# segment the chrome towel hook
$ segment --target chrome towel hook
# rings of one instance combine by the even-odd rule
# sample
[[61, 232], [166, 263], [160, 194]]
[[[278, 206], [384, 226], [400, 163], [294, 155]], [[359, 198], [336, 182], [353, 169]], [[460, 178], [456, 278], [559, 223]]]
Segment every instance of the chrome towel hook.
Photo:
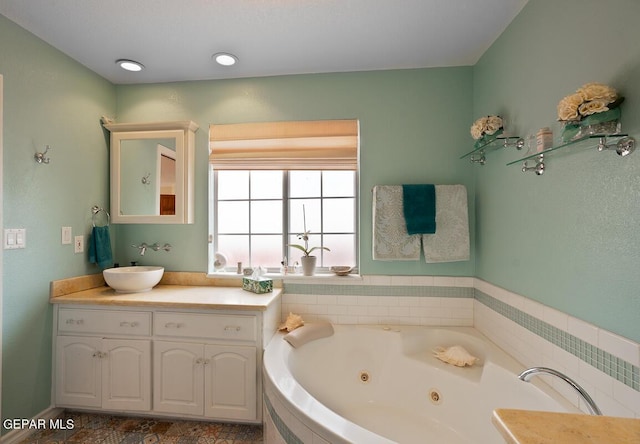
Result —
[[51, 146], [47, 145], [46, 144], [45, 151], [40, 153], [36, 152], [34, 156], [35, 159], [37, 163], [42, 164], [48, 164], [50, 163], [50, 159], [49, 157], [45, 157]]

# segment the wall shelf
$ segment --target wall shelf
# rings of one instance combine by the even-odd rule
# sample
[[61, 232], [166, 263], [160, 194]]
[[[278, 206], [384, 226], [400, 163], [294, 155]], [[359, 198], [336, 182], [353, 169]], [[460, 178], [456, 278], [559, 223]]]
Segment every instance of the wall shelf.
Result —
[[[627, 134], [595, 134], [590, 135], [558, 145], [547, 149], [543, 151], [527, 155], [514, 161], [507, 163], [507, 165], [512, 165], [522, 163], [522, 172], [533, 171], [538, 175], [543, 175], [545, 167], [544, 162], [545, 157], [552, 153], [557, 152], [572, 146], [583, 146], [588, 145], [592, 148], [593, 142], [597, 142], [596, 147], [598, 151], [615, 150], [621, 156], [626, 156], [635, 150], [635, 139]], [[529, 160], [535, 160], [536, 164], [532, 166], [527, 165]]]
[[498, 136], [498, 137], [484, 143], [478, 147], [460, 157], [460, 159], [469, 158], [472, 163], [478, 163], [483, 166], [486, 162], [485, 154], [503, 148], [514, 146], [520, 151], [524, 146], [524, 140], [518, 136]]

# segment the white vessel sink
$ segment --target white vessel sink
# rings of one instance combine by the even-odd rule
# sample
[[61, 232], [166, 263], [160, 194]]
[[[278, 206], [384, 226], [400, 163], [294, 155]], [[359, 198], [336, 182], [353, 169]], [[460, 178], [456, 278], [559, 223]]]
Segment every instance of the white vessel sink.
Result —
[[164, 272], [164, 268], [156, 266], [132, 266], [130, 267], [124, 267], [112, 268], [103, 270], [103, 275], [107, 284], [117, 292], [143, 292], [148, 291], [160, 282]]

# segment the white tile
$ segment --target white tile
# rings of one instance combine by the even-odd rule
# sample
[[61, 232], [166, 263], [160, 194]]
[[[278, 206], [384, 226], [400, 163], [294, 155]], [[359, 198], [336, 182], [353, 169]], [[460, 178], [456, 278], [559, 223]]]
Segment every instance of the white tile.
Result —
[[363, 306], [376, 305], [377, 305], [377, 301], [378, 297], [376, 296], [357, 296], [357, 305]]
[[358, 296], [346, 295], [342, 295], [344, 296], [340, 296], [337, 300], [337, 304], [340, 305], [356, 305], [358, 302]]
[[580, 365], [579, 378], [585, 381], [608, 396], [613, 396], [613, 383], [614, 379], [601, 371], [581, 360], [579, 364]]
[[343, 305], [328, 305], [327, 308], [327, 314], [334, 314], [332, 315], [341, 314], [347, 314], [349, 306]]
[[408, 307], [389, 307], [389, 316], [394, 317], [406, 317], [410, 316], [410, 308]]
[[434, 277], [432, 276], [412, 276], [411, 280], [411, 284], [415, 286], [422, 286], [429, 287], [434, 286]]
[[593, 345], [598, 345], [598, 328], [593, 325], [571, 316], [568, 319], [568, 333], [569, 333], [586, 342]]
[[620, 404], [634, 413], [634, 415], [640, 415], [640, 392], [634, 390], [630, 387], [618, 381], [613, 381], [613, 396], [614, 400]]
[[456, 277], [455, 280], [455, 286], [458, 287], [468, 288], [472, 288], [474, 284], [474, 278], [468, 277]]
[[388, 316], [389, 312], [389, 311], [388, 307], [384, 306], [372, 306], [368, 307], [368, 315], [377, 316], [381, 317]]
[[536, 301], [529, 299], [525, 299], [523, 304], [522, 311], [538, 319], [543, 319], [544, 313], [544, 305]]
[[349, 315], [356, 316], [360, 316], [367, 315], [368, 313], [368, 308], [369, 307], [365, 306], [351, 305], [353, 306], [348, 306], [347, 314]]
[[398, 286], [410, 286], [412, 283], [412, 277], [410, 276], [402, 276], [394, 275], [396, 276], [391, 276], [391, 285]]
[[317, 298], [317, 303], [322, 304], [330, 305], [334, 305], [337, 304], [337, 300], [338, 296], [334, 295], [318, 295]]
[[371, 276], [366, 276], [366, 277], [368, 281], [369, 285], [379, 285], [386, 286], [391, 285], [391, 276], [375, 275], [369, 275]]
[[375, 316], [358, 316], [357, 323], [361, 325], [376, 325], [380, 323], [379, 318]]
[[420, 302], [420, 298], [416, 297], [405, 296], [401, 296], [397, 298], [398, 300], [398, 305], [401, 306], [419, 306]]
[[454, 287], [455, 285], [456, 279], [455, 277], [443, 276], [434, 276], [434, 286], [450, 287]]
[[544, 306], [543, 309], [543, 318], [542, 320], [566, 332], [568, 328], [568, 316], [564, 313], [550, 307]]
[[640, 344], [605, 330], [599, 328], [598, 335], [598, 347], [636, 366], [640, 366]]
[[380, 296], [379, 299], [379, 305], [392, 306], [398, 306], [399, 304], [399, 298], [395, 296]]

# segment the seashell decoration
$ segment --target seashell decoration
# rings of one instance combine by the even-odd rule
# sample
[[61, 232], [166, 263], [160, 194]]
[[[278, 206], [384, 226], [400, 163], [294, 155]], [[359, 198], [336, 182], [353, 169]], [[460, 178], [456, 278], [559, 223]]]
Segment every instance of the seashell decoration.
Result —
[[300, 315], [294, 314], [290, 312], [285, 322], [279, 327], [279, 331], [285, 331], [290, 332], [295, 329], [304, 325], [304, 321]]
[[468, 365], [471, 366], [478, 362], [480, 359], [472, 355], [462, 346], [457, 345], [445, 348], [443, 347], [437, 347], [434, 351], [434, 356], [442, 361], [459, 367], [463, 367]]

